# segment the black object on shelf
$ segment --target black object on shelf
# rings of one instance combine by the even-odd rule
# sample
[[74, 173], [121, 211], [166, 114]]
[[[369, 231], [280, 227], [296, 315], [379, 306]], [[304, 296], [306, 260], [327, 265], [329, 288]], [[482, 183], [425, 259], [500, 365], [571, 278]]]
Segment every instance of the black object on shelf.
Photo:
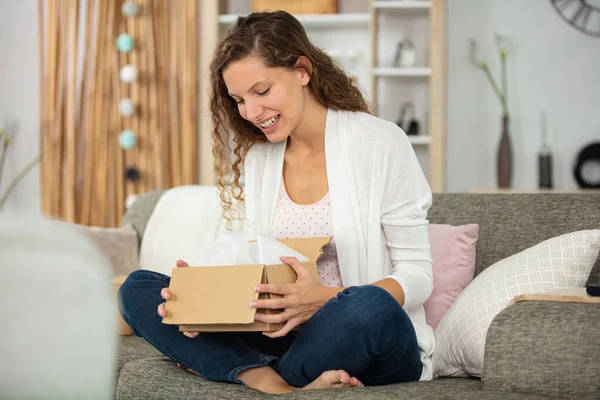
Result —
[[137, 167], [128, 167], [125, 172], [125, 176], [126, 180], [132, 181], [135, 182], [139, 181], [140, 177], [140, 173]]
[[540, 149], [538, 153], [538, 164], [539, 184], [539, 188], [544, 189], [552, 189], [553, 187], [552, 153], [548, 138], [545, 112], [542, 112], [541, 127], [542, 125], [542, 141]]
[[591, 162], [595, 162], [600, 164], [600, 142], [596, 142], [589, 145], [583, 148], [579, 153], [576, 160], [573, 171], [575, 179], [580, 187], [580, 188], [595, 189], [600, 189], [600, 180], [593, 182], [588, 181], [584, 175], [583, 170], [586, 165]]
[[[407, 135], [418, 135], [420, 130], [420, 126], [418, 122], [415, 117], [415, 108], [413, 102], [404, 102], [402, 106], [400, 113], [400, 118], [396, 123], [400, 128], [404, 130]], [[407, 127], [405, 127], [405, 123], [404, 121], [406, 117], [407, 112], [410, 108], [412, 111], [412, 117], [409, 122]]]

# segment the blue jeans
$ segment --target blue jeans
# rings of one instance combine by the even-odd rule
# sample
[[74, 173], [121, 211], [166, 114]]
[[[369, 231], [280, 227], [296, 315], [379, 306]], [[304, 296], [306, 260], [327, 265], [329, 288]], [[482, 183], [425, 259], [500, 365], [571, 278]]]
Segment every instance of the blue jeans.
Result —
[[258, 332], [235, 332], [201, 333], [193, 339], [182, 335], [177, 326], [163, 324], [157, 312], [158, 305], [164, 302], [160, 295], [161, 289], [169, 286], [170, 277], [146, 270], [132, 272], [121, 287], [119, 294], [121, 315], [137, 336], [141, 336], [163, 354], [172, 360], [188, 367], [207, 380], [241, 383], [237, 378], [240, 372], [251, 367], [270, 366], [289, 384], [296, 387], [302, 387], [313, 381], [326, 370], [341, 369], [356, 377], [367, 386], [380, 385], [419, 380], [422, 369], [415, 331], [409, 317], [393, 297], [385, 290], [371, 285], [348, 288], [329, 301], [305, 323], [299, 332], [292, 331], [283, 338], [271, 339]]

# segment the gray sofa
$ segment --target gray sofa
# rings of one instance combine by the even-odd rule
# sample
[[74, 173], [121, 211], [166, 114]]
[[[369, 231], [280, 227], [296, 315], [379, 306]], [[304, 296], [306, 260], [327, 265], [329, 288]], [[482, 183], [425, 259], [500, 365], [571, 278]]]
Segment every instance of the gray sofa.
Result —
[[[287, 399], [533, 399], [541, 398], [582, 399], [600, 399], [600, 305], [528, 301], [517, 303], [502, 311], [494, 320], [487, 335], [483, 379], [465, 378], [452, 378], [368, 388], [299, 392], [280, 396]], [[480, 224], [480, 237], [477, 248], [476, 274], [497, 261], [551, 237], [576, 230], [600, 228], [600, 194], [562, 194], [541, 193], [537, 194], [436, 194], [429, 216], [430, 222], [457, 225], [476, 223]], [[121, 338], [116, 371], [116, 399], [261, 399], [274, 397], [235, 384], [208, 382], [197, 376], [176, 368], [172, 363], [139, 338], [131, 336]], [[143, 195], [124, 216], [124, 223], [131, 223], [142, 238], [149, 217], [163, 192], [157, 191]], [[587, 284], [600, 284], [600, 260], [597, 260]]]

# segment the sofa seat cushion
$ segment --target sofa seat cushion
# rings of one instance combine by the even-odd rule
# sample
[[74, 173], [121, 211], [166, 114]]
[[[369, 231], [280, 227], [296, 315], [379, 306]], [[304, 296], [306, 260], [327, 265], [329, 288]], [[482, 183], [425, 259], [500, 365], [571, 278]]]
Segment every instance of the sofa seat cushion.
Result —
[[132, 336], [119, 336], [119, 344], [118, 346], [116, 372], [120, 372], [124, 365], [130, 362], [148, 358], [159, 357], [163, 355], [159, 352], [142, 338], [131, 335]]
[[[116, 396], [117, 400], [138, 400], [201, 399], [205, 400], [228, 399], [268, 399], [274, 397], [240, 385], [207, 381], [198, 376], [177, 368], [165, 357], [153, 357], [129, 362], [122, 368], [118, 382]], [[416, 382], [376, 387], [311, 391], [292, 393], [277, 397], [284, 399], [327, 400], [346, 399], [393, 399], [398, 400], [407, 399], [478, 399], [544, 399], [540, 397], [513, 393], [491, 392], [482, 391], [482, 382], [478, 379], [460, 378], [443, 379], [427, 382]]]

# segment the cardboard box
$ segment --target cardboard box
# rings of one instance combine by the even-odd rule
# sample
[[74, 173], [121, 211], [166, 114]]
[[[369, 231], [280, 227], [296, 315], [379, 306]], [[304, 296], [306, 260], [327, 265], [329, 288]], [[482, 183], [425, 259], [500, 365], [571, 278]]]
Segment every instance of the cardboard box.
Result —
[[[278, 295], [254, 292], [254, 287], [260, 283], [283, 284], [296, 282], [296, 274], [292, 268], [285, 264], [269, 265], [256, 264], [232, 266], [175, 268], [174, 267], [169, 288], [172, 297], [166, 303], [167, 314], [162, 323], [179, 325], [180, 331], [199, 332], [238, 331], [277, 331], [285, 324], [269, 324], [254, 320], [257, 309], [249, 307], [252, 300], [282, 298]], [[316, 261], [321, 253], [322, 247], [331, 241], [331, 237], [308, 238], [279, 240], [280, 242], [308, 258], [303, 264], [318, 278]], [[282, 310], [258, 309], [259, 313], [278, 313]]]
[[[133, 334], [132, 330], [128, 325], [122, 318], [118, 310], [116, 312], [116, 316], [118, 320], [118, 331], [119, 335], [124, 336], [128, 336]], [[112, 279], [113, 292], [116, 299], [119, 290], [121, 286], [127, 277], [128, 276], [117, 276]], [[118, 298], [117, 301], [118, 303]]]

